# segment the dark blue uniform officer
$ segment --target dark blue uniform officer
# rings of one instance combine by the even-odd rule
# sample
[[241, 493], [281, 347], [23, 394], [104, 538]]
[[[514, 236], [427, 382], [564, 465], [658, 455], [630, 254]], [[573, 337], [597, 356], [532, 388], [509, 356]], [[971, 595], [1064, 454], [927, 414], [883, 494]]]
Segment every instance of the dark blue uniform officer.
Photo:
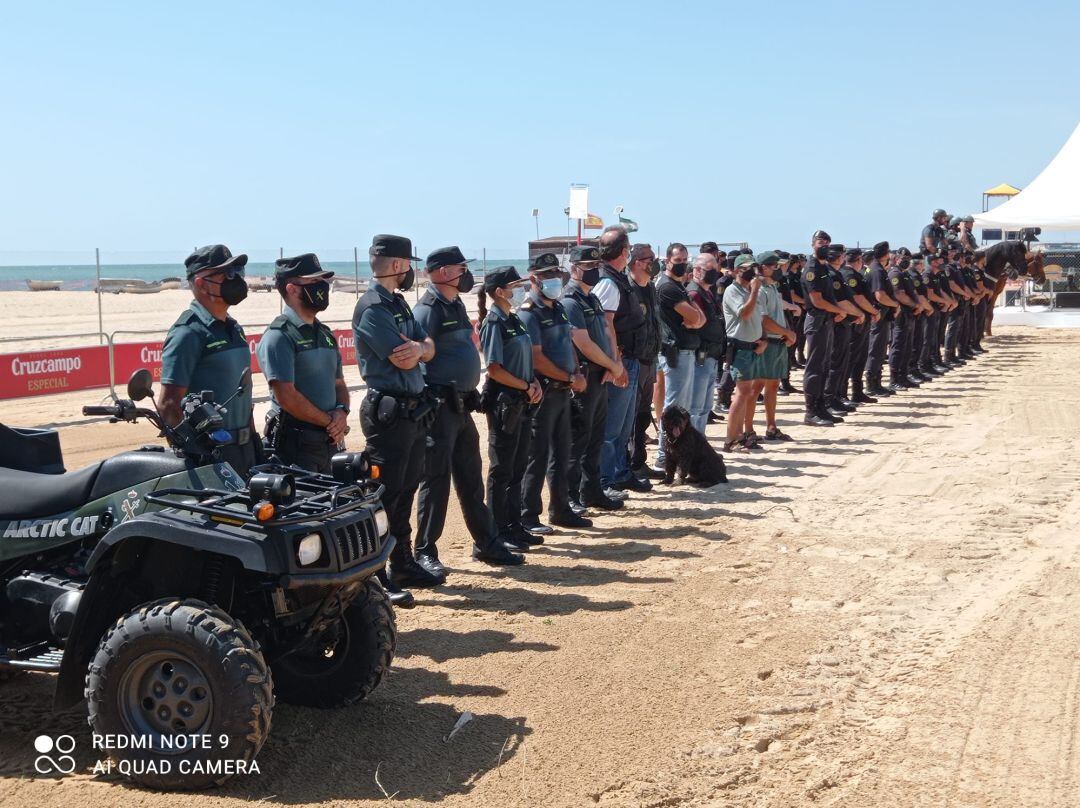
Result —
[[895, 392], [882, 385], [882, 374], [891, 338], [891, 328], [899, 311], [900, 303], [896, 300], [895, 289], [890, 280], [887, 267], [890, 261], [890, 246], [888, 242], [878, 242], [872, 249], [872, 260], [866, 273], [866, 280], [870, 299], [877, 307], [881, 316], [879, 320], [871, 324], [867, 359], [865, 368], [866, 382], [866, 391], [873, 396], [890, 396]]
[[356, 302], [352, 321], [358, 365], [369, 390], [360, 408], [360, 420], [371, 462], [380, 465], [384, 490], [383, 503], [388, 516], [389, 532], [397, 540], [390, 559], [387, 585], [393, 599], [406, 600], [403, 587], [433, 587], [441, 581], [417, 563], [412, 552], [410, 518], [414, 496], [423, 475], [428, 431], [437, 401], [426, 391], [421, 362], [430, 360], [434, 354], [434, 343], [415, 319], [401, 292], [410, 290], [414, 281], [412, 246], [408, 238], [392, 235], [376, 235], [369, 250], [373, 279], [370, 289]]
[[823, 231], [819, 231], [814, 235], [815, 253], [808, 261], [801, 280], [806, 309], [804, 328], [806, 340], [806, 364], [803, 383], [806, 410], [804, 420], [806, 425], [827, 426], [842, 421], [841, 417], [830, 414], [826, 408], [825, 393], [825, 384], [831, 354], [834, 317], [845, 313], [837, 306], [827, 263], [829, 243], [832, 239]]
[[340, 351], [333, 331], [317, 319], [317, 314], [328, 307], [332, 272], [324, 270], [314, 253], [276, 260], [275, 285], [285, 304], [282, 314], [273, 320], [264, 333], [257, 349], [260, 365], [270, 385], [272, 404], [267, 420], [266, 439], [272, 451], [287, 463], [324, 474], [331, 474], [331, 458], [339, 448], [343, 448], [349, 410], [349, 392], [344, 380]]
[[426, 267], [431, 286], [414, 309], [415, 319], [435, 344], [435, 354], [423, 364], [427, 388], [439, 401], [427, 444], [425, 469], [418, 496], [418, 532], [416, 546], [416, 562], [433, 575], [445, 580], [446, 570], [439, 558], [437, 542], [443, 531], [452, 480], [468, 530], [474, 541], [473, 556], [488, 563], [521, 564], [523, 557], [508, 550], [499, 539], [494, 519], [484, 500], [483, 476], [478, 433], [472, 414], [479, 410], [480, 357], [473, 340], [473, 326], [461, 295], [472, 290], [474, 279], [459, 248], [454, 246], [437, 249], [427, 256]]
[[[849, 316], [839, 322], [834, 322], [830, 362], [826, 378], [824, 396], [828, 412], [839, 418], [857, 409], [853, 404], [844, 400], [851, 358], [852, 335], [856, 320]], [[829, 267], [827, 267], [832, 293], [838, 303], [847, 302], [854, 306], [854, 294], [846, 282], [840, 264], [847, 251], [843, 244], [830, 244], [828, 250]]]
[[522, 485], [528, 453], [534, 411], [543, 394], [535, 375], [533, 363], [533, 342], [525, 325], [512, 310], [513, 289], [524, 283], [513, 266], [501, 266], [487, 272], [484, 279], [484, 289], [492, 304], [480, 329], [480, 340], [487, 367], [483, 396], [483, 405], [488, 427], [488, 475], [486, 491], [487, 503], [493, 515], [502, 543], [517, 549], [526, 549], [543, 541], [525, 530], [521, 524]]
[[218, 404], [230, 399], [224, 419], [224, 428], [230, 432], [230, 443], [219, 448], [220, 457], [246, 480], [251, 466], [262, 460], [262, 445], [253, 427], [251, 384], [249, 380], [240, 394], [233, 397], [244, 370], [250, 370], [250, 349], [242, 327], [226, 312], [246, 298], [247, 290], [244, 274], [247, 255], [233, 255], [225, 245], [211, 245], [197, 250], [185, 260], [186, 273], [194, 298], [190, 306], [171, 326], [164, 342], [159, 407], [166, 422], [175, 426], [181, 419], [181, 401], [188, 392], [212, 391]]
[[546, 477], [549, 491], [548, 514], [552, 524], [565, 527], [589, 527], [592, 522], [571, 511], [568, 483], [572, 434], [570, 406], [571, 392], [585, 392], [586, 378], [580, 373], [571, 335], [571, 324], [559, 299], [562, 295], [563, 285], [558, 257], [553, 253], [544, 253], [533, 259], [529, 268], [532, 291], [517, 313], [528, 331], [533, 344], [533, 361], [544, 395], [533, 420], [523, 485], [521, 524], [525, 530], [535, 535], [545, 535], [553, 530], [538, 520], [542, 509], [541, 493]]
[[914, 287], [908, 274], [911, 261], [909, 252], [900, 252], [888, 273], [889, 283], [897, 300], [902, 305], [897, 311], [892, 330], [889, 354], [890, 382], [889, 389], [895, 392], [921, 386], [918, 381], [908, 376], [911, 345], [910, 332], [916, 306]]

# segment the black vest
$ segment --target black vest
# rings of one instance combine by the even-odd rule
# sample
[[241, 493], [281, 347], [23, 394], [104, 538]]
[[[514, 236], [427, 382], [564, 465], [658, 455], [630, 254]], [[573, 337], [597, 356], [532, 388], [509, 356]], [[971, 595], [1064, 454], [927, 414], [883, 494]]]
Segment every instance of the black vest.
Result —
[[644, 330], [646, 323], [636, 286], [623, 272], [617, 271], [607, 264], [602, 264], [601, 276], [612, 281], [620, 293], [619, 305], [614, 315], [613, 324], [619, 349], [626, 354], [638, 358], [644, 346], [641, 344], [646, 336]]
[[703, 308], [706, 319], [705, 323], [697, 332], [702, 343], [702, 347], [706, 349], [713, 348], [719, 349], [718, 353], [722, 351], [726, 336], [722, 311], [714, 294], [703, 288], [695, 281], [691, 281], [687, 286], [687, 293], [699, 292], [705, 301], [711, 301], [711, 306], [708, 302]]
[[635, 283], [636, 290], [645, 322], [643, 328], [644, 337], [640, 341], [640, 349], [635, 358], [644, 364], [651, 365], [656, 362], [661, 346], [661, 327], [654, 283], [650, 282], [644, 286], [639, 286]]

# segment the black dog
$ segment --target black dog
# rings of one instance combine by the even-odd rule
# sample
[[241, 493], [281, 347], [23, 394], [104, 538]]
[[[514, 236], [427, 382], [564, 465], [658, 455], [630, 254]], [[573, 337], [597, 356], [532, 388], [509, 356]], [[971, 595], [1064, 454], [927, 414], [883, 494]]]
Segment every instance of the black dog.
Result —
[[678, 484], [684, 484], [687, 480], [701, 487], [711, 487], [727, 480], [725, 464], [722, 458], [699, 431], [691, 425], [689, 413], [685, 409], [673, 405], [665, 409], [661, 417], [664, 439], [665, 463], [665, 477], [661, 483], [671, 485], [678, 471]]

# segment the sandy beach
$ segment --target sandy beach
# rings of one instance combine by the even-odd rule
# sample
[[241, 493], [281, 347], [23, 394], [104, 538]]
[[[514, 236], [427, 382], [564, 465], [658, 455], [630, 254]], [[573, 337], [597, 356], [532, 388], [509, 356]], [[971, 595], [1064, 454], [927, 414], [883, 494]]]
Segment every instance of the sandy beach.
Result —
[[[1067, 381], [1080, 372], [1080, 331], [1002, 326], [983, 358], [927, 387], [869, 406], [832, 431], [800, 426], [801, 395], [781, 399], [781, 425], [796, 441], [728, 461], [731, 484], [710, 490], [657, 488], [577, 537], [557, 532], [518, 569], [494, 570], [470, 560], [464, 522], [453, 503], [442, 555], [453, 572], [446, 587], [418, 594], [418, 608], [399, 613], [399, 649], [392, 674], [366, 703], [330, 713], [279, 705], [257, 776], [235, 779], [220, 790], [195, 795], [154, 794], [86, 773], [95, 760], [83, 711], [49, 713], [50, 678], [34, 674], [0, 685], [0, 803], [15, 808], [91, 803], [124, 806], [239, 806], [253, 800], [296, 806], [384, 803], [465, 805], [760, 806], [840, 805], [1071, 806], [1080, 799], [1080, 759], [1075, 752], [1080, 703], [1075, 639], [1079, 632], [1080, 553], [1074, 531], [1080, 511], [1080, 387]], [[69, 469], [156, 438], [147, 426], [89, 424], [77, 411], [100, 396], [95, 391], [0, 403], [0, 422], [23, 425], [59, 424]], [[0, 294], [3, 335], [97, 329], [92, 294]], [[186, 304], [186, 292], [104, 298], [112, 328], [159, 328]], [[40, 733], [75, 735], [80, 773], [57, 780], [34, 776], [33, 738]], [[276, 312], [276, 296], [254, 294], [240, 309], [242, 323], [267, 322]], [[348, 319], [353, 299], [337, 294], [327, 319]], [[448, 743], [445, 739], [464, 710], [476, 717]], [[359, 390], [358, 372], [350, 367], [347, 381]], [[363, 445], [355, 422], [349, 445]]]

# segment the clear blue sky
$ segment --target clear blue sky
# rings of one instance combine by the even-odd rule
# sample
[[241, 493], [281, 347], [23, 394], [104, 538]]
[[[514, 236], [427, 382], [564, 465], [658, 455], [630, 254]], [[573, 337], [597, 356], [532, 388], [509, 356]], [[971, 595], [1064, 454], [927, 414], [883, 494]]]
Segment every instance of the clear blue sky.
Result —
[[0, 61], [0, 250], [167, 250], [220, 240], [239, 250], [365, 246], [375, 231], [409, 234], [423, 251], [449, 242], [522, 254], [535, 229], [530, 209], [541, 208], [541, 234], [564, 234], [569, 183], [590, 183], [592, 211], [609, 220], [620, 203], [648, 241], [747, 240], [756, 247], [802, 247], [817, 226], [841, 241], [912, 243], [934, 206], [965, 213], [978, 209], [983, 188], [1005, 181], [1023, 186], [1047, 163], [1080, 120], [1075, 44], [1080, 5], [1065, 3], [680, 2], [561, 3], [361, 2], [6, 3], [2, 13], [3, 57]]

